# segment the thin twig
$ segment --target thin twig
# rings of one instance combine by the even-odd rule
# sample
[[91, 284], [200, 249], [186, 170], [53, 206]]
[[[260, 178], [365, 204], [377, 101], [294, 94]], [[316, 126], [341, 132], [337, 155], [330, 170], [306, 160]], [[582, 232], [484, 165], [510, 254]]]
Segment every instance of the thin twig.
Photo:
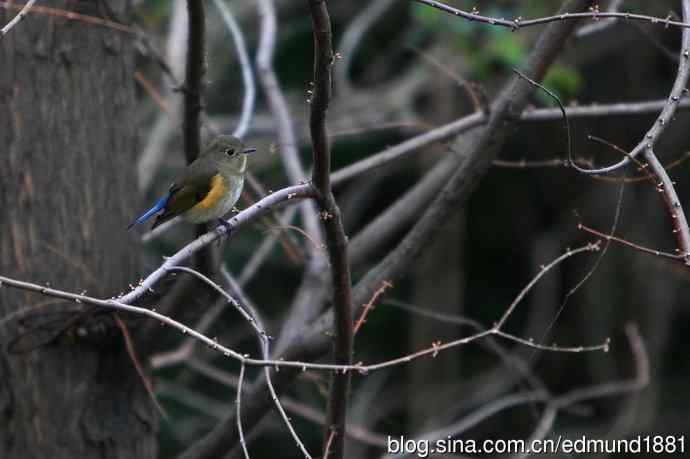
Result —
[[244, 377], [245, 369], [245, 365], [243, 362], [241, 365], [238, 383], [237, 387], [236, 402], [236, 417], [238, 432], [239, 437], [243, 452], [246, 459], [250, 459], [245, 440], [242, 427], [241, 414], [241, 395]]
[[0, 30], [0, 39], [4, 38], [7, 33], [21, 21], [24, 19], [29, 12], [36, 1], [37, 0], [29, 0], [17, 14]]
[[[551, 168], [568, 167], [570, 162], [568, 159], [560, 158], [556, 158], [544, 160], [528, 160], [523, 158], [523, 159], [515, 161], [507, 160], [495, 160], [492, 162], [492, 166], [499, 167], [517, 169], [544, 168]], [[584, 158], [578, 158], [573, 160], [580, 164], [588, 166], [592, 166], [592, 161]]]
[[134, 71], [134, 78], [142, 87], [160, 109], [163, 112], [167, 115], [170, 115], [170, 110], [167, 105], [164, 99], [160, 93], [148, 79], [139, 71]]
[[208, 285], [227, 300], [244, 318], [254, 329], [258, 336], [263, 340], [268, 340], [268, 336], [264, 330], [260, 327], [258, 325], [253, 317], [230, 295], [221, 287], [216, 283], [206, 276], [198, 271], [193, 269], [181, 266], [173, 266], [166, 269], [172, 272], [176, 271], [185, 272], [196, 277]]
[[[600, 32], [616, 24], [616, 19], [610, 17], [609, 19], [599, 20], [595, 22], [584, 25], [576, 31], [575, 36], [579, 39], [592, 34]], [[606, 12], [611, 13], [619, 12], [618, 11], [624, 0], [612, 0], [607, 8]]]
[[573, 158], [573, 143], [569, 121], [565, 108], [558, 96], [553, 92], [538, 82], [530, 78], [519, 70], [514, 68], [512, 71], [534, 86], [540, 89], [544, 92], [556, 102], [562, 114], [565, 130], [566, 128], [568, 164], [577, 167]]
[[310, 242], [314, 252], [323, 251], [324, 248], [323, 245], [317, 243], [306, 231], [299, 227], [294, 225], [276, 225], [268, 228], [268, 232], [276, 231], [280, 232], [284, 230], [291, 230], [301, 234], [304, 238]]
[[240, 120], [232, 135], [239, 138], [244, 137], [249, 129], [254, 110], [256, 95], [256, 90], [251, 62], [249, 58], [246, 44], [240, 27], [230, 9], [223, 0], [214, 0], [214, 3], [220, 12], [223, 21], [232, 35], [239, 60], [244, 88], [244, 93], [242, 109]]
[[353, 335], [355, 335], [366, 321], [366, 318], [369, 313], [374, 307], [380, 296], [384, 294], [387, 290], [393, 287], [392, 283], [388, 281], [383, 281], [381, 287], [375, 291], [371, 298], [363, 307], [362, 313], [359, 318], [355, 323], [353, 331]]
[[616, 382], [611, 382], [585, 388], [573, 390], [554, 399], [553, 403], [561, 408], [581, 402], [588, 399], [600, 398], [627, 392], [636, 392], [641, 390], [649, 384], [650, 378], [650, 367], [648, 355], [638, 327], [635, 323], [630, 322], [625, 325], [625, 333], [631, 348], [635, 364], [635, 376], [633, 379]]
[[[610, 240], [606, 240], [603, 248], [600, 252], [592, 266], [587, 271], [583, 277], [571, 288], [566, 293], [561, 303], [553, 317], [543, 332], [539, 342], [543, 343], [559, 319], [570, 299], [594, 274], [603, 260], [610, 246]], [[609, 232], [611, 235], [616, 232], [622, 209], [625, 186], [625, 181], [620, 184], [618, 197], [611, 227]], [[533, 360], [536, 354], [535, 351], [529, 360]]]
[[601, 12], [594, 8], [590, 12], [560, 13], [556, 15], [526, 20], [519, 17], [512, 20], [508, 20], [485, 16], [480, 15], [476, 9], [471, 12], [466, 11], [455, 8], [435, 0], [411, 0], [468, 20], [498, 26], [505, 27], [515, 30], [533, 26], [546, 24], [551, 22], [568, 20], [589, 19], [597, 20], [601, 19], [614, 18], [629, 20], [644, 21], [660, 25], [686, 28], [690, 28], [690, 23], [684, 22], [674, 21], [669, 18], [662, 18], [626, 12]]
[[580, 223], [577, 228], [591, 234], [604, 239], [617, 242], [630, 247], [636, 250], [653, 255], [683, 262], [684, 258], [683, 256], [648, 248], [629, 241], [611, 234], [606, 234]]
[[488, 101], [485, 93], [479, 84], [467, 80], [457, 73], [448, 68], [449, 67], [441, 62], [432, 55], [422, 51], [414, 47], [409, 48], [427, 63], [443, 72], [447, 76], [457, 83], [461, 87], [465, 90], [471, 101], [475, 112], [483, 112], [486, 114], [488, 110]]
[[[137, 33], [136, 28], [110, 20], [62, 9], [36, 5], [33, 5], [36, 0], [30, 0], [27, 4], [13, 3], [5, 1], [0, 1], [0, 8], [18, 10], [22, 11], [26, 10], [28, 5], [31, 8], [30, 13], [35, 14], [42, 14], [65, 18], [69, 20], [82, 22], [87, 24], [98, 25], [122, 32], [134, 34]], [[0, 39], [3, 37], [0, 34]]]
[[[587, 400], [616, 395], [621, 395], [642, 390], [649, 383], [649, 363], [647, 353], [642, 339], [636, 326], [630, 323], [625, 326], [626, 336], [630, 345], [635, 364], [636, 371], [633, 379], [593, 385], [574, 389], [557, 396], [551, 396], [546, 390], [538, 390], [513, 394], [496, 399], [472, 412], [458, 421], [450, 425], [434, 431], [410, 436], [416, 439], [421, 439], [431, 442], [437, 439], [446, 438], [455, 438], [488, 418], [508, 409], [527, 403], [540, 402], [545, 403], [547, 407], [531, 438], [542, 438], [547, 435], [558, 411]], [[390, 459], [404, 456], [385, 456]], [[514, 457], [527, 457], [522, 454]]]
[[[297, 433], [280, 400], [272, 382], [271, 373], [272, 369], [267, 366], [264, 369], [264, 374], [271, 397], [283, 421], [301, 453], [307, 459], [312, 459], [303, 442]], [[259, 330], [265, 330], [261, 316], [244, 293], [241, 286], [234, 278], [224, 264], [221, 268], [221, 272], [228, 285], [236, 294], [256, 324]], [[263, 358], [266, 359], [270, 358], [270, 341], [265, 333], [257, 335]]]
[[[581, 168], [575, 164], [571, 165], [581, 173], [592, 175], [606, 174], [620, 169], [630, 163], [631, 159], [644, 152], [645, 155], [653, 154], [653, 148], [664, 131], [673, 119], [675, 113], [680, 101], [687, 92], [686, 88], [690, 71], [690, 66], [687, 64], [690, 59], [690, 35], [687, 28], [683, 28], [683, 32], [677, 74], [668, 98], [657, 118], [639, 143], [630, 151], [629, 156], [624, 157], [622, 160], [609, 166], [593, 169], [587, 169]], [[687, 2], [683, 0], [683, 16], [684, 20], [688, 20], [686, 13]], [[690, 248], [690, 230], [687, 235], [688, 250]]]
[[554, 267], [564, 260], [575, 254], [587, 251], [599, 251], [599, 244], [589, 244], [587, 245], [573, 250], [569, 250], [550, 263], [542, 267], [537, 275], [524, 287], [501, 317], [494, 327], [498, 331], [505, 323], [516, 307], [522, 300], [524, 297], [539, 280]]
[[[187, 361], [188, 367], [211, 379], [216, 382], [237, 389], [238, 377], [219, 368], [210, 365], [197, 358], [192, 358]], [[285, 408], [293, 414], [301, 417], [306, 420], [313, 422], [322, 426], [326, 426], [326, 418], [325, 414], [302, 402], [288, 396], [282, 396], [281, 403]], [[386, 436], [381, 434], [369, 431], [358, 425], [348, 423], [347, 433], [349, 437], [371, 446], [382, 447], [386, 447]]]
[[[644, 174], [643, 176], [629, 177], [619, 177], [597, 176], [592, 176], [592, 178], [602, 181], [617, 182], [633, 183], [637, 182], [648, 181], [650, 176]], [[668, 163], [663, 166], [667, 171], [671, 170], [681, 165], [690, 159], [690, 152], [686, 152], [679, 158]]]
[[[340, 169], [332, 174], [333, 185], [337, 187], [363, 174], [416, 152], [436, 142], [442, 142], [487, 123], [488, 119], [483, 113], [473, 113], [424, 133], [411, 138], [348, 166]], [[567, 116], [571, 119], [608, 116], [631, 115], [637, 115], [653, 113], [663, 108], [667, 104], [666, 100], [643, 102], [594, 105], [575, 107], [565, 107]], [[559, 108], [554, 109], [527, 109], [522, 112], [519, 121], [524, 122], [539, 122], [557, 120], [562, 120], [562, 113]], [[679, 103], [679, 108], [685, 109], [690, 108], [690, 100], [686, 98]]]
[[116, 313], [112, 315], [122, 334], [125, 343], [125, 347], [139, 377], [144, 385], [145, 389], [157, 410], [162, 417], [167, 420], [168, 416], [166, 412], [160, 404], [157, 399], [151, 383], [149, 379], [146, 375], [137, 354], [131, 335], [128, 330], [126, 325]]
[[[429, 355], [436, 356], [439, 352], [466, 344], [491, 335], [498, 335], [531, 346], [531, 342], [503, 333], [499, 333], [501, 326], [528, 292], [544, 274], [557, 264], [572, 256], [589, 251], [598, 251], [598, 244], [588, 244], [588, 245], [566, 252], [548, 265], [533, 278], [510, 305], [500, 321], [490, 329], [443, 344], [435, 343], [429, 348], [396, 358], [378, 363], [365, 365], [359, 363], [352, 365], [312, 363], [292, 360], [256, 359], [232, 350], [199, 332], [169, 317], [150, 309], [129, 305], [113, 299], [104, 300], [84, 295], [71, 293], [56, 289], [0, 276], [0, 288], [5, 286], [33, 292], [82, 304], [87, 304], [147, 316], [181, 331], [183, 335], [187, 335], [205, 344], [210, 348], [247, 365], [263, 367], [286, 367], [297, 368], [305, 371], [309, 369], [338, 372], [345, 374], [355, 371], [362, 374], [406, 363], [418, 358]], [[551, 346], [544, 349], [559, 352], [577, 352], [601, 350], [608, 351], [608, 340], [602, 344], [591, 346], [563, 347]], [[264, 342], [268, 341], [267, 336], [252, 317], [250, 323], [264, 338]], [[184, 270], [202, 279], [206, 277], [195, 271], [176, 266], [174, 270]], [[233, 298], [218, 287], [229, 301]], [[239, 310], [244, 311], [243, 315], [247, 314], [241, 306]], [[171, 270], [172, 266], [165, 269]]]
[[336, 431], [333, 427], [329, 429], [330, 432], [328, 436], [325, 444], [324, 449], [323, 459], [327, 459], [330, 455], [331, 449], [333, 442], [333, 441], [336, 436]]
[[619, 146], [611, 142], [593, 135], [588, 135], [587, 137], [588, 139], [605, 145], [612, 149], [617, 151], [625, 157], [627, 157], [632, 161], [638, 166], [638, 170], [644, 172], [645, 174], [641, 179], [646, 179], [653, 182], [653, 176], [645, 171], [648, 166], [643, 163], [636, 158], [632, 157], [629, 152], [626, 151]]

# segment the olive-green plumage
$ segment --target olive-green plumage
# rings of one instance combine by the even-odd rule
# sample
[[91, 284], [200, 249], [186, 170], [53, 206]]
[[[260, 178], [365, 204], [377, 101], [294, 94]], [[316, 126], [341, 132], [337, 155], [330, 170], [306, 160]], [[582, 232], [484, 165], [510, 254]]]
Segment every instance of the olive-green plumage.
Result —
[[247, 163], [247, 155], [255, 149], [246, 149], [240, 140], [231, 136], [221, 135], [216, 137], [207, 144], [198, 158], [190, 164], [171, 186], [167, 195], [131, 225], [142, 223], [158, 213], [152, 228], [178, 215], [184, 219], [193, 223], [201, 223], [219, 218], [230, 211], [239, 198], [243, 186]]

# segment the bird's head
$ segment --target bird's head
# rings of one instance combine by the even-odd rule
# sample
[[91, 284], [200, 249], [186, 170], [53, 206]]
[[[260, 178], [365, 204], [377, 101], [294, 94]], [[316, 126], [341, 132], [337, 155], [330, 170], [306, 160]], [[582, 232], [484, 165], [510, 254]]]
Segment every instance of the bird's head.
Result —
[[229, 172], [241, 174], [246, 171], [247, 155], [256, 151], [256, 148], [247, 148], [240, 139], [229, 135], [218, 135], [207, 144], [202, 155], [204, 156], [209, 155], [221, 167]]

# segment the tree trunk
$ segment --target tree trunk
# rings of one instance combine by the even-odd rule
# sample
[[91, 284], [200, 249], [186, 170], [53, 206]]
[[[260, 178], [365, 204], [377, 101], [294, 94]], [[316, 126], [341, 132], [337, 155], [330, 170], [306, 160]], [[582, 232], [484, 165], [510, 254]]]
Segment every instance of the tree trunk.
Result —
[[[128, 33], [51, 15], [31, 13], [0, 42], [0, 266], [1, 274], [105, 298], [118, 294], [138, 278], [140, 262], [134, 234], [124, 231], [137, 206], [135, 162], [137, 147], [133, 78], [134, 64], [134, 37]], [[71, 332], [58, 334], [34, 348], [12, 347], [0, 357], [0, 458], [150, 458], [156, 456], [156, 415], [109, 312], [81, 327], [79, 335], [66, 325], [75, 313], [56, 315], [55, 310], [78, 306], [7, 288], [0, 289], [0, 317], [28, 307], [40, 307], [19, 319], [0, 323], [2, 345], [30, 342], [17, 336], [45, 337], [62, 328]], [[125, 18], [130, 6], [127, 0], [114, 0], [106, 2], [39, 2], [44, 5], [114, 20]], [[94, 331], [95, 322], [115, 338], [108, 341]], [[0, 23], [5, 24], [15, 12], [0, 11]], [[49, 328], [36, 327], [51, 320]]]

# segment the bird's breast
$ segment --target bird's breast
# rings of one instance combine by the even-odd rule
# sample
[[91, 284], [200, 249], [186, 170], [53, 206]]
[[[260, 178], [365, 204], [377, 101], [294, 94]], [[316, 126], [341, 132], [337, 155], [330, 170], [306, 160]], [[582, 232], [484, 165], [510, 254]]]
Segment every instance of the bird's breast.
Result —
[[242, 190], [244, 176], [228, 177], [218, 174], [211, 179], [211, 187], [205, 198], [185, 212], [182, 216], [186, 220], [193, 223], [201, 223], [219, 218], [228, 213], [233, 207], [239, 198]]
[[203, 200], [202, 200], [193, 207], [197, 207], [200, 209], [210, 209], [216, 207], [223, 199], [228, 189], [227, 181], [221, 174], [217, 174], [212, 177], [210, 190]]

